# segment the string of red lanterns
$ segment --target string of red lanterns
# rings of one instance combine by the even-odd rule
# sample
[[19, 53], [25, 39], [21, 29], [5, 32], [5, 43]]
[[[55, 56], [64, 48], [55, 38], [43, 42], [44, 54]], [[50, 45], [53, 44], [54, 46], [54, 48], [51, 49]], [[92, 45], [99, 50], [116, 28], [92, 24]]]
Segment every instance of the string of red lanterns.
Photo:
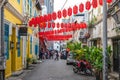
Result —
[[50, 35], [44, 36], [44, 38], [50, 41], [53, 40], [55, 41], [56, 39], [56, 41], [61, 40], [69, 40], [67, 39], [72, 38], [72, 35], [70, 34], [68, 35]]
[[[91, 2], [88, 0], [87, 0], [85, 4], [85, 7], [84, 5], [82, 2], [81, 4], [80, 2], [79, 7], [75, 5], [75, 7], [74, 5], [72, 9], [71, 7], [66, 10], [67, 9], [64, 9], [61, 11], [56, 12], [58, 13], [54, 12], [50, 14], [50, 13], [46, 15], [42, 16], [40, 16], [33, 18], [30, 20], [29, 21], [28, 25], [31, 27], [32, 26], [36, 27], [38, 25], [43, 28], [44, 26], [45, 28], [45, 24], [47, 21], [56, 20], [58, 18], [59, 19], [63, 17], [66, 18], [64, 17], [70, 16], [73, 14], [71, 13], [76, 14], [78, 13], [78, 10], [81, 14], [84, 10], [84, 7], [86, 10], [90, 10], [92, 5], [93, 8], [97, 8], [98, 4], [98, 1], [101, 6], [103, 4], [102, 0], [97, 1], [99, 0], [92, 0], [92, 2]], [[113, 1], [111, 0], [107, 0], [107, 3], [111, 3]], [[42, 22], [42, 26], [41, 24]]]
[[[77, 23], [76, 25], [75, 23], [66, 23], [66, 27], [62, 28], [58, 30], [52, 30], [52, 31], [44, 31], [44, 32], [40, 32], [38, 33], [39, 35], [51, 35], [51, 34], [63, 33], [63, 32], [70, 32], [70, 31], [75, 31], [75, 30], [84, 29], [87, 27], [87, 24], [86, 23], [81, 23], [79, 24]], [[57, 25], [59, 25], [60, 28], [60, 24], [58, 22]], [[62, 24], [61, 27], [63, 26]], [[64, 24], [64, 23], [61, 23]], [[65, 25], [64, 26], [65, 26]]]

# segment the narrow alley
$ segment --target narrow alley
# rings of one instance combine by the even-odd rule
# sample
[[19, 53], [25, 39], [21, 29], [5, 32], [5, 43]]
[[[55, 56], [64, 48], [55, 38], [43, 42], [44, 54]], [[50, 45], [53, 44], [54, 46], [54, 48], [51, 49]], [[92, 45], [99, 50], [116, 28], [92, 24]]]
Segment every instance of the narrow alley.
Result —
[[40, 64], [38, 65], [40, 66], [38, 66], [31, 72], [24, 77], [23, 80], [96, 80], [92, 77], [79, 74], [75, 74], [72, 69], [72, 65], [66, 65], [66, 60], [61, 60], [57, 61], [51, 60], [47, 60], [45, 61]]

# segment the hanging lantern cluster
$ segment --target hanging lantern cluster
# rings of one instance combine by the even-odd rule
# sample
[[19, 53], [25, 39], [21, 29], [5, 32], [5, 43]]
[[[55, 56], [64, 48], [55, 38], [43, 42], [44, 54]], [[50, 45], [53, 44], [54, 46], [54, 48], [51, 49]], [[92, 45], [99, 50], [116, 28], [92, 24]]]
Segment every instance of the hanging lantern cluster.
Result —
[[[40, 32], [39, 35], [47, 35], [60, 33], [73, 31], [76, 30], [83, 29], [87, 28], [87, 24], [83, 22], [79, 24], [77, 23], [78, 24], [72, 23], [61, 23], [61, 26], [60, 23], [56, 23], [57, 27], [61, 27], [61, 29], [59, 30], [54, 30], [50, 31]], [[55, 24], [55, 23], [51, 23], [53, 27]], [[50, 24], [50, 23], [49, 22], [49, 24]]]
[[[31, 19], [30, 21], [29, 19], [29, 23], [28, 23], [30, 27], [32, 26], [36, 27], [38, 24], [41, 28], [45, 28], [46, 27], [46, 23], [48, 23], [53, 20], [56, 20], [58, 18], [59, 19], [63, 17], [65, 18], [65, 17], [73, 15], [71, 14], [75, 14], [75, 16], [78, 12], [79, 11], [80, 13], [84, 12], [84, 9], [89, 10], [90, 10], [92, 5], [93, 8], [97, 8], [98, 6], [98, 1], [101, 6], [103, 3], [103, 1], [101, 0], [97, 1], [99, 0], [92, 0], [92, 2], [89, 0], [87, 0], [84, 6], [83, 2], [82, 4], [81, 2], [78, 7], [77, 5], [73, 6], [73, 8], [69, 7], [68, 9], [63, 9], [61, 12], [60, 10], [57, 12], [50, 13], [45, 15], [36, 17]], [[111, 0], [107, 0], [107, 3], [111, 3], [113, 1]], [[50, 28], [51, 25], [49, 23], [48, 27]], [[52, 24], [52, 27], [54, 27], [54, 24]]]
[[[57, 40], [55, 41], [62, 40], [67, 40], [73, 37], [71, 36], [73, 35], [55, 35], [60, 33], [74, 31], [80, 29], [85, 29], [87, 26], [87, 24], [82, 22], [82, 23], [77, 24], [79, 23], [61, 23], [61, 26], [60, 23], [56, 23], [57, 27], [64, 27], [58, 30], [54, 30], [41, 32], [38, 33], [40, 37], [45, 38], [48, 40]], [[48, 22], [48, 25], [52, 25], [52, 27], [56, 27], [54, 26], [55, 24], [53, 21], [52, 23]], [[44, 25], [43, 23], [42, 25]]]

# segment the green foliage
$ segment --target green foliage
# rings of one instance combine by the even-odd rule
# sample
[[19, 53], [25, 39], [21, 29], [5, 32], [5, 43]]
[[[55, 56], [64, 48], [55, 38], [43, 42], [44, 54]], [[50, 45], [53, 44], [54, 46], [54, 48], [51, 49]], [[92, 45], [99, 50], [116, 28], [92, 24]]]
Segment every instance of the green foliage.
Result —
[[35, 64], [37, 63], [37, 59], [33, 57], [32, 59], [32, 63]]
[[81, 43], [77, 42], [68, 42], [67, 44], [67, 48], [68, 48], [72, 51], [81, 49]]
[[[103, 63], [103, 56], [102, 52], [103, 52], [102, 48], [94, 47], [95, 46], [91, 47], [87, 47], [87, 46], [83, 48], [81, 47], [81, 43], [75, 42], [69, 42], [71, 43], [67, 43], [67, 47], [70, 48], [70, 49], [73, 53], [74, 59], [78, 60], [83, 59], [85, 59], [90, 62], [92, 66], [97, 72], [102, 71]], [[111, 46], [109, 46], [107, 47], [107, 51], [108, 55], [107, 53], [108, 59], [108, 64], [110, 68], [111, 64], [110, 58], [112, 50], [111, 51]]]
[[100, 48], [95, 47], [91, 47], [91, 52], [89, 57], [90, 61], [90, 62], [94, 68], [95, 69], [98, 71], [101, 71], [102, 69], [103, 64], [103, 60], [102, 49]]

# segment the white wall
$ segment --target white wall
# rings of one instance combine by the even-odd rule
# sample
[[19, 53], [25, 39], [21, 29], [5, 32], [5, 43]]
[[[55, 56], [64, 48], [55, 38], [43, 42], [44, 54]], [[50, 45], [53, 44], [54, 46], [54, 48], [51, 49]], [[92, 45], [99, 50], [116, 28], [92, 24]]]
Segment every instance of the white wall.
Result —
[[54, 49], [60, 51], [60, 42], [58, 41], [56, 41], [52, 44], [54, 45], [53, 48]]

